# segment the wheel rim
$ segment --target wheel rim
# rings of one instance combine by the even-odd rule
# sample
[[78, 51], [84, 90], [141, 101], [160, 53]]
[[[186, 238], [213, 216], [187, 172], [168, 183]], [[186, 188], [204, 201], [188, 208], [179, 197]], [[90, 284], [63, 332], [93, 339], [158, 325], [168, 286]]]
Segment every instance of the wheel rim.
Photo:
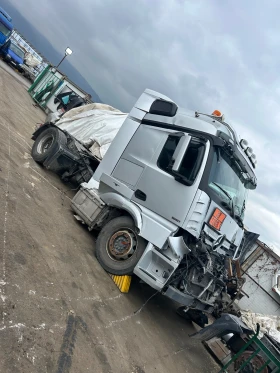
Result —
[[107, 252], [109, 256], [112, 260], [119, 261], [124, 261], [129, 259], [135, 252], [137, 248], [137, 241], [136, 234], [131, 230], [127, 229], [123, 229], [116, 232], [111, 236], [107, 243]]
[[46, 135], [42, 137], [42, 138], [39, 142], [37, 146], [37, 153], [42, 154], [43, 154], [48, 151], [48, 150], [52, 145], [54, 141], [54, 136], [50, 134], [46, 134]]
[[[264, 359], [258, 353], [257, 355], [253, 357], [253, 358], [248, 365], [241, 370], [242, 373], [253, 373], [258, 371], [265, 363]], [[252, 351], [244, 351], [242, 355], [238, 357], [236, 361], [235, 362], [235, 369], [237, 370], [241, 367], [244, 362], [250, 358], [253, 353]], [[268, 370], [266, 366], [262, 371], [264, 373], [268, 373]]]

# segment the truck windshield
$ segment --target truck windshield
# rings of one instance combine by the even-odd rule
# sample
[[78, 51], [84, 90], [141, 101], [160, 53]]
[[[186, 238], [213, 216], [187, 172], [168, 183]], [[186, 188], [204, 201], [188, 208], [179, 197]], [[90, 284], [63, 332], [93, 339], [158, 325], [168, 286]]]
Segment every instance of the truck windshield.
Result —
[[0, 22], [0, 34], [1, 32], [4, 36], [9, 37], [11, 33], [11, 32], [5, 25], [1, 23], [1, 20]]
[[14, 44], [12, 42], [9, 47], [9, 49], [15, 53], [16, 55], [22, 59], [24, 59], [24, 54], [23, 50], [22, 50]]
[[244, 215], [245, 205], [248, 193], [248, 190], [245, 185], [246, 181], [240, 170], [238, 166], [224, 151], [217, 149], [214, 154], [214, 157], [209, 179], [209, 187], [226, 203], [234, 208], [234, 213], [243, 219]]

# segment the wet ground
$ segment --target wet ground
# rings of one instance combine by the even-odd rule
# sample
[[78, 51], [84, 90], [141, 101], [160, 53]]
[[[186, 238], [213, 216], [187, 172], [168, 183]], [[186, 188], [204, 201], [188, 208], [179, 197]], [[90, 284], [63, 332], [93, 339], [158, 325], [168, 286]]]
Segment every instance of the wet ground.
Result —
[[131, 290], [127, 295], [121, 294], [109, 277], [98, 264], [94, 255], [95, 237], [74, 219], [70, 207], [70, 201], [75, 192], [71, 190], [54, 175], [37, 165], [30, 156], [32, 141], [30, 137], [36, 124], [42, 122], [45, 116], [28, 95], [25, 82], [6, 66], [4, 71], [0, 66], [0, 275], [0, 372], [7, 373], [71, 373], [99, 372], [110, 373], [146, 373], [217, 372], [219, 369], [203, 346], [189, 338], [189, 334], [195, 331], [194, 326], [179, 318], [175, 313], [176, 305], [159, 295], [151, 299], [140, 312], [136, 312], [153, 293], [152, 289], [133, 278]]

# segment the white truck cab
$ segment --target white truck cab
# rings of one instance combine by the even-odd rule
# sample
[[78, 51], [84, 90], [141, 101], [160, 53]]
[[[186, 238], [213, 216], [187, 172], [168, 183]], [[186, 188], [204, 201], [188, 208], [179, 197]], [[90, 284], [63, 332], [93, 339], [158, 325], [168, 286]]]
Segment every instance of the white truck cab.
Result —
[[248, 190], [256, 188], [255, 166], [257, 159], [245, 140], [238, 141], [235, 131], [217, 111], [210, 115], [190, 111], [180, 108], [169, 98], [151, 90], [145, 90], [134, 106], [89, 182], [83, 184], [72, 202], [73, 211], [88, 225], [89, 229], [100, 229], [95, 250], [97, 258], [105, 270], [115, 275], [135, 274], [152, 287], [188, 308], [211, 313], [218, 307], [223, 294], [236, 294], [239, 282], [228, 275], [228, 259], [237, 260], [242, 251], [243, 227], [243, 220]]

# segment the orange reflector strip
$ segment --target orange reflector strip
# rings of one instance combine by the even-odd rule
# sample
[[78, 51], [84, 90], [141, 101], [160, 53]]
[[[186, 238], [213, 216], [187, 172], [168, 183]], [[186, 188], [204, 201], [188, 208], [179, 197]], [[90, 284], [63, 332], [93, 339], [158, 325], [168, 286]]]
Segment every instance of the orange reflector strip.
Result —
[[215, 229], [220, 230], [221, 227], [226, 217], [226, 214], [225, 214], [220, 210], [217, 208], [216, 208], [211, 218], [210, 219], [209, 224], [215, 228]]

